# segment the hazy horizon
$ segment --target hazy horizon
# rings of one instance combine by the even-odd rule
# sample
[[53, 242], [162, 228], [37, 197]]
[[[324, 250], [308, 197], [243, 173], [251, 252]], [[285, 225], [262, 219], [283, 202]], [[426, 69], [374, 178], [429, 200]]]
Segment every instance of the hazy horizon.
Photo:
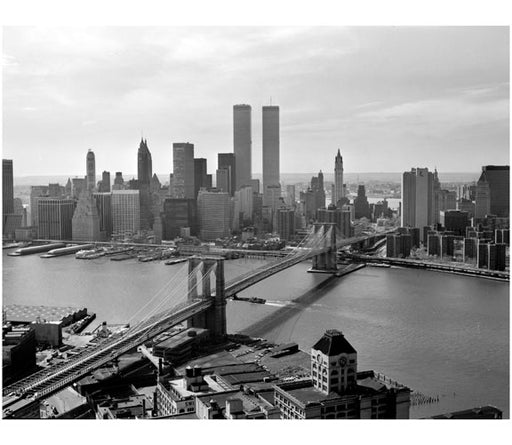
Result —
[[443, 171], [479, 171], [483, 164], [509, 164], [509, 27], [391, 27], [149, 27], [4, 27], [3, 32], [3, 157], [13, 159], [16, 177], [53, 174], [57, 171], [85, 172], [85, 156], [90, 147], [95, 153], [97, 171], [137, 171], [137, 149], [142, 134], [147, 139], [155, 170], [172, 172], [172, 141], [189, 141], [195, 145], [195, 157], [207, 157], [210, 173], [215, 173], [217, 152], [233, 152], [233, 104], [246, 103], [252, 105], [252, 171], [261, 170], [261, 106], [271, 102], [280, 106], [281, 134], [280, 162], [282, 171], [331, 170], [337, 150], [341, 149], [347, 171], [407, 171], [413, 166], [427, 166]]

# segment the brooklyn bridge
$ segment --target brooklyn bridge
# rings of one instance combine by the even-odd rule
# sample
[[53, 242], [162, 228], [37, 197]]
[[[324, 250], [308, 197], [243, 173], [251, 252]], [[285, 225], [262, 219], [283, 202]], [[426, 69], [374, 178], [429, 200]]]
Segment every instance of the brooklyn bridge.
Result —
[[364, 235], [342, 239], [337, 233], [335, 223], [318, 223], [313, 226], [308, 234], [300, 244], [286, 255], [267, 262], [262, 266], [225, 283], [224, 274], [224, 259], [220, 257], [190, 257], [185, 272], [185, 276], [173, 277], [172, 289], [167, 296], [148, 312], [144, 313], [145, 308], [149, 307], [154, 297], [149, 298], [144, 307], [138, 311], [144, 315], [124, 333], [111, 336], [98, 342], [94, 347], [89, 347], [65, 361], [43, 369], [2, 389], [3, 391], [3, 418], [21, 417], [23, 411], [27, 405], [48, 397], [79, 380], [96, 369], [105, 365], [131, 350], [175, 326], [186, 321], [190, 327], [207, 328], [213, 340], [222, 340], [226, 334], [226, 300], [258, 282], [306, 260], [312, 260], [312, 272], [336, 273], [337, 267], [337, 253], [340, 248], [351, 245], [360, 247], [373, 244], [376, 240], [384, 237], [388, 232], [370, 235]]

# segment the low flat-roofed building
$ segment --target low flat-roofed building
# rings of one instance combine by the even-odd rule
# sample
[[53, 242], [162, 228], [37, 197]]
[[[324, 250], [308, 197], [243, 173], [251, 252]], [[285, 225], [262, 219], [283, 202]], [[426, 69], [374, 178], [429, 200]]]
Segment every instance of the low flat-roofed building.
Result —
[[162, 358], [168, 362], [175, 364], [179, 364], [191, 357], [193, 353], [201, 343], [205, 342], [209, 337], [209, 332], [207, 329], [195, 328], [189, 328], [172, 336], [153, 346], [153, 355]]
[[196, 398], [196, 416], [200, 419], [280, 419], [280, 411], [276, 408], [264, 398], [256, 395], [251, 395], [239, 390], [232, 390], [212, 395], [201, 396]]
[[193, 368], [189, 366], [185, 370], [185, 376], [158, 382], [156, 390], [157, 404], [157, 412], [158, 416], [164, 416], [195, 412], [195, 397], [207, 394], [224, 391], [225, 389], [217, 383], [215, 379], [208, 375], [204, 375], [202, 369], [196, 366]]
[[67, 307], [60, 307], [39, 305], [41, 306], [11, 304], [4, 307], [6, 314], [6, 320], [14, 324], [28, 324], [37, 321], [44, 321], [48, 322], [53, 321], [62, 321], [62, 326], [64, 327], [87, 316], [87, 308]]

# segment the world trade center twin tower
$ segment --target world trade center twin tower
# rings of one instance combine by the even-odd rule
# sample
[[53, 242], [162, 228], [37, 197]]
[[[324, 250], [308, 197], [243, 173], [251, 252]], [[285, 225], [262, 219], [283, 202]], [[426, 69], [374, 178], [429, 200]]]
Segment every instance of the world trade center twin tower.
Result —
[[[280, 142], [279, 133], [279, 106], [262, 106], [262, 122], [263, 182], [262, 186], [263, 196], [263, 205], [273, 206], [276, 201], [275, 197], [280, 196], [279, 153]], [[236, 166], [236, 190], [243, 186], [252, 184], [252, 166], [251, 162], [252, 152], [251, 106], [243, 104], [233, 106], [234, 150]]]

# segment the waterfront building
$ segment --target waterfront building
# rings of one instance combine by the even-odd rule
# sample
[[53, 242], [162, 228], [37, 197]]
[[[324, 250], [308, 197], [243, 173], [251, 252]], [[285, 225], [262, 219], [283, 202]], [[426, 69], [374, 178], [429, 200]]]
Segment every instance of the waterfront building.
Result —
[[465, 237], [463, 244], [463, 261], [466, 263], [473, 263], [477, 257], [478, 243], [478, 238], [474, 237]]
[[357, 196], [354, 200], [354, 204], [355, 216], [356, 219], [362, 218], [364, 217], [370, 219], [371, 217], [369, 204], [365, 192], [365, 185], [359, 185], [358, 188]]
[[510, 229], [496, 229], [495, 232], [495, 243], [498, 244], [505, 244], [508, 246], [510, 245], [509, 230]]
[[506, 244], [498, 244], [488, 243], [488, 261], [487, 268], [490, 270], [505, 271], [506, 267]]
[[427, 251], [428, 255], [436, 256], [440, 256], [441, 254], [441, 242], [439, 234], [436, 232], [429, 232], [427, 235]]
[[111, 191], [110, 172], [106, 171], [103, 171], [102, 175], [102, 179], [100, 183], [98, 190], [99, 193], [108, 193]]
[[295, 234], [295, 211], [290, 208], [281, 208], [277, 210], [277, 232], [279, 235], [281, 240], [284, 240], [288, 241], [292, 240]]
[[357, 352], [339, 330], [328, 330], [311, 349], [311, 379], [275, 384], [274, 402], [281, 412], [281, 419], [353, 419], [360, 418], [367, 419], [388, 418], [409, 419], [410, 389], [395, 382], [386, 381], [373, 371], [357, 372]]
[[205, 241], [216, 240], [214, 239], [226, 237], [230, 235], [231, 210], [231, 202], [229, 193], [221, 192], [200, 190], [198, 196], [197, 202], [200, 232], [200, 238]]
[[163, 203], [162, 222], [162, 239], [167, 240], [172, 240], [181, 235], [181, 229], [186, 228], [190, 228], [190, 235], [197, 236], [198, 230], [197, 203], [195, 199], [186, 199], [166, 198]]
[[440, 234], [441, 255], [440, 255], [442, 259], [445, 259], [450, 260], [453, 258], [454, 254], [454, 250], [455, 236], [451, 234], [442, 234], [441, 236]]
[[442, 210], [440, 213], [440, 223], [447, 231], [451, 231], [455, 234], [459, 236], [464, 236], [466, 232], [466, 228], [470, 225], [469, 220], [468, 213], [463, 211], [455, 210]]
[[233, 196], [235, 191], [242, 187], [250, 184], [248, 183], [238, 186], [236, 182], [236, 161], [234, 153], [218, 153], [218, 169], [225, 169], [229, 170], [229, 182], [230, 186], [229, 190], [224, 190], [230, 193], [231, 196]]
[[3, 204], [2, 208], [4, 219], [6, 214], [14, 214], [14, 205], [13, 182], [13, 160], [3, 159], [2, 191]]
[[72, 220], [75, 208], [75, 201], [72, 199], [43, 197], [45, 198], [39, 198], [37, 203], [38, 207], [37, 211], [38, 215], [38, 236], [43, 239], [58, 240], [72, 240]]
[[25, 374], [35, 368], [36, 364], [36, 343], [34, 330], [31, 326], [15, 327], [9, 325], [3, 330], [2, 337], [2, 371], [2, 375], [3, 385], [5, 386], [17, 379], [20, 375]]
[[113, 225], [113, 234], [120, 235], [129, 234], [133, 234], [140, 230], [140, 209], [139, 190], [112, 190], [111, 202]]
[[509, 217], [509, 166], [502, 166], [488, 165], [482, 167], [482, 173], [477, 183], [476, 192], [476, 206], [475, 217], [482, 218], [489, 213], [501, 217]]
[[98, 212], [99, 224], [99, 228], [100, 232], [104, 232], [107, 240], [111, 237], [113, 230], [112, 203], [112, 192], [106, 193], [94, 193], [93, 196]]
[[207, 171], [207, 158], [194, 158], [194, 199], [196, 199], [198, 193], [201, 188], [205, 188], [207, 189], [212, 187], [208, 184]]
[[413, 243], [411, 234], [405, 233], [400, 234], [393, 234], [387, 235], [386, 240], [386, 257], [402, 258], [409, 258]]
[[190, 143], [173, 143], [173, 198], [195, 199], [194, 193], [195, 189], [194, 178], [194, 145]]
[[488, 268], [489, 264], [489, 243], [479, 240], [477, 248], [477, 259], [476, 264], [478, 268]]
[[96, 203], [90, 191], [86, 190], [81, 195], [77, 203], [72, 220], [72, 237], [73, 241], [100, 241], [104, 239], [105, 234], [102, 235], [100, 231], [100, 220]]
[[91, 191], [94, 191], [96, 187], [96, 177], [95, 160], [95, 156], [93, 151], [89, 149], [86, 158], [86, 188]]
[[269, 187], [273, 187], [280, 184], [280, 153], [279, 106], [263, 106], [262, 111], [262, 128], [263, 178], [263, 206], [273, 205], [268, 201], [269, 196], [265, 190]]
[[125, 189], [124, 178], [123, 180], [122, 172], [116, 172], [115, 174], [114, 183], [112, 187], [112, 190], [121, 190]]
[[344, 172], [343, 167], [343, 159], [340, 152], [339, 148], [337, 154], [335, 158], [335, 180], [333, 189], [333, 193], [332, 204], [338, 206], [339, 201], [345, 196], [344, 192], [343, 173]]
[[402, 217], [401, 226], [420, 227], [429, 226], [435, 222], [434, 189], [434, 175], [425, 168], [412, 168], [410, 172], [404, 172], [402, 180]]
[[242, 186], [251, 184], [252, 172], [252, 147], [251, 112], [251, 106], [245, 104], [233, 105], [233, 133], [234, 155], [236, 161], [236, 165], [234, 187], [239, 188]]

